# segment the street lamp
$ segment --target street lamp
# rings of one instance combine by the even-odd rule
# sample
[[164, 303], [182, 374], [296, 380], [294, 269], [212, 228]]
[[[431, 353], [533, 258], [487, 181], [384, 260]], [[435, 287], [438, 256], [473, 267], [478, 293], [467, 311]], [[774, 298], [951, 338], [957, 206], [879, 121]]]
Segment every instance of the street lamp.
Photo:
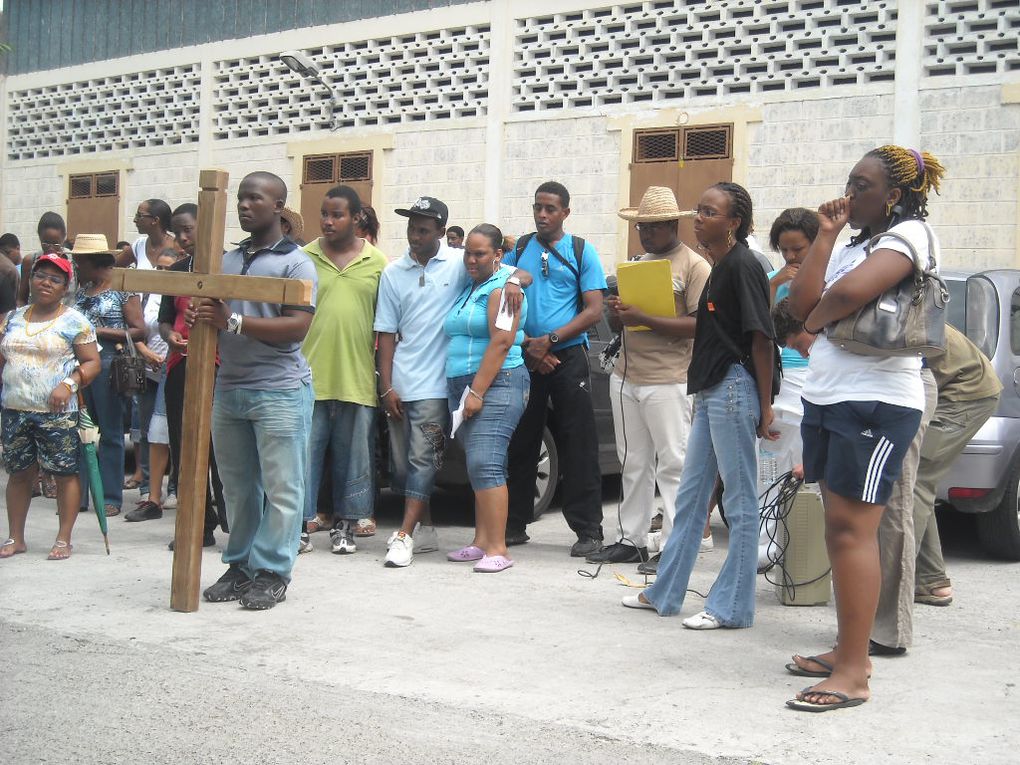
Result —
[[279, 58], [287, 67], [303, 78], [324, 88], [329, 94], [330, 115], [331, 119], [330, 130], [335, 131], [339, 128], [337, 114], [339, 103], [336, 91], [322, 79], [318, 65], [299, 50], [292, 50], [280, 53]]

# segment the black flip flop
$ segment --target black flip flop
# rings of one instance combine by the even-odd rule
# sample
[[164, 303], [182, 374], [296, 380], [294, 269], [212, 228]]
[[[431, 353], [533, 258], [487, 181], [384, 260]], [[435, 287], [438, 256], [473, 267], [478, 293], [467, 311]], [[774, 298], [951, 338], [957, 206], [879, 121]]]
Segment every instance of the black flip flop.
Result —
[[841, 701], [824, 704], [818, 704], [798, 699], [787, 700], [786, 705], [791, 709], [816, 713], [857, 706], [867, 702], [866, 698], [851, 698], [847, 695], [838, 691], [804, 689], [803, 693], [807, 693], [831, 696], [837, 697]]
[[815, 656], [801, 657], [806, 660], [817, 664], [825, 668], [825, 670], [811, 670], [800, 667], [796, 662], [786, 663], [785, 668], [792, 674], [798, 676], [813, 678], [825, 678], [830, 676], [833, 670], [833, 666], [830, 663]]
[[892, 647], [884, 645], [869, 639], [868, 652], [869, 656], [892, 657], [905, 655], [907, 651], [907, 647]]

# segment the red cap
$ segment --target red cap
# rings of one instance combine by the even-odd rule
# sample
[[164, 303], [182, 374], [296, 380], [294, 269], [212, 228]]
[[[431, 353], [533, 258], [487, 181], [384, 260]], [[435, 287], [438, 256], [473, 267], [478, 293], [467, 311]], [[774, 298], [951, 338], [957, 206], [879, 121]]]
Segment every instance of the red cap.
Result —
[[36, 258], [31, 271], [34, 273], [42, 263], [49, 263], [55, 266], [65, 273], [69, 280], [73, 274], [72, 265], [69, 260], [53, 254], [42, 254]]

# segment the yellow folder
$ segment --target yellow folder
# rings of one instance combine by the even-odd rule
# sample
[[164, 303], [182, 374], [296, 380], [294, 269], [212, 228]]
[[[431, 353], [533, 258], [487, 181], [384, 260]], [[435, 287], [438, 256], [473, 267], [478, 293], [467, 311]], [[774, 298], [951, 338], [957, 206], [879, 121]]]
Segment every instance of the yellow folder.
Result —
[[[649, 260], [620, 263], [617, 267], [617, 281], [620, 298], [623, 303], [637, 307], [649, 315], [676, 318], [676, 313], [671, 266], [668, 260]], [[642, 331], [648, 331], [649, 327], [635, 326], [627, 329]]]

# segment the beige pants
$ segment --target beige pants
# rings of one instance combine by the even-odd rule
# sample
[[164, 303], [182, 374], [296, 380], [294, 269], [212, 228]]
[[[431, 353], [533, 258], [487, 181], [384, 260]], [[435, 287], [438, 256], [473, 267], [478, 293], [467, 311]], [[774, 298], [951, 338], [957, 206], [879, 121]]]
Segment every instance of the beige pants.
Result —
[[871, 637], [873, 641], [889, 647], [909, 647], [912, 641], [912, 612], [914, 595], [916, 550], [914, 536], [913, 495], [922, 442], [937, 405], [937, 385], [930, 371], [924, 368], [921, 373], [924, 384], [926, 402], [919, 429], [904, 458], [900, 475], [882, 517], [878, 532], [882, 581], [879, 601]]
[[1000, 398], [996, 396], [968, 401], [948, 401], [940, 400], [923, 442], [914, 493], [914, 530], [917, 553], [915, 580], [917, 584], [933, 588], [950, 585], [943, 558], [938, 530], [934, 515], [934, 506], [938, 484], [948, 472], [954, 461], [974, 435], [996, 411]]

